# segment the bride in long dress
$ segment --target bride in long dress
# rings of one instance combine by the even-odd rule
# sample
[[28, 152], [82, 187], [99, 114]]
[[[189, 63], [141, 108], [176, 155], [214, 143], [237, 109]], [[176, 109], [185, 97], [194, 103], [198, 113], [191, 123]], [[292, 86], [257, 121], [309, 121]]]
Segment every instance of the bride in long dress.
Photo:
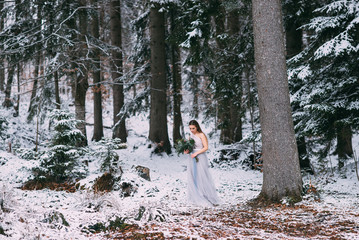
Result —
[[[188, 177], [188, 201], [196, 205], [205, 206], [213, 206], [218, 205], [220, 201], [217, 195], [216, 191], [211, 175], [209, 171], [209, 165], [207, 156], [205, 152], [208, 150], [208, 141], [206, 135], [202, 131], [197, 121], [192, 119], [189, 123], [189, 128], [191, 132], [191, 137], [195, 140], [194, 149], [189, 158], [187, 171]], [[185, 151], [185, 153], [189, 153], [189, 151]]]

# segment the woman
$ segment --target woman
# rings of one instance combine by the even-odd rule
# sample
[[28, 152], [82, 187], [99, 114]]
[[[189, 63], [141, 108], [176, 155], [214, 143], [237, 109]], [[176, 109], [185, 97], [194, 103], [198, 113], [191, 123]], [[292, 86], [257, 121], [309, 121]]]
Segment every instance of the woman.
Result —
[[[189, 128], [191, 132], [191, 136], [195, 142], [193, 151], [190, 156], [187, 172], [188, 172], [188, 197], [190, 202], [197, 205], [207, 206], [211, 206], [218, 205], [220, 201], [217, 195], [215, 187], [211, 176], [209, 172], [209, 166], [207, 157], [205, 152], [208, 150], [208, 141], [206, 135], [202, 131], [197, 121], [191, 120], [189, 123]], [[190, 152], [188, 150], [184, 152], [187, 154]]]

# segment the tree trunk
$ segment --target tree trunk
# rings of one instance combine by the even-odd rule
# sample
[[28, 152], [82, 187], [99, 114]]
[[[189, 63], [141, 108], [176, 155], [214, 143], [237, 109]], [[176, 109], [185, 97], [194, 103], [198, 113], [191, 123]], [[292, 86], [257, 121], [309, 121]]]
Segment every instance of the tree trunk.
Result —
[[[232, 142], [237, 142], [241, 141], [243, 137], [242, 126], [241, 111], [241, 107], [231, 102], [230, 105], [230, 117], [231, 115], [230, 121], [231, 131], [230, 138]], [[241, 96], [237, 96], [235, 97], [241, 99]], [[240, 82], [240, 80], [237, 81]]]
[[339, 126], [335, 129], [337, 129], [337, 143], [336, 152], [338, 156], [339, 161], [339, 165], [338, 166], [340, 170], [344, 165], [345, 160], [353, 156], [352, 137], [352, 131], [350, 126]]
[[16, 106], [14, 107], [15, 109], [15, 117], [19, 116], [20, 99], [20, 88], [21, 90], [20, 85], [21, 87], [20, 83], [20, 79], [22, 68], [21, 64], [19, 62], [17, 65], [17, 95]]
[[[5, 60], [3, 56], [1, 54], [0, 57], [0, 91], [4, 91], [5, 77]], [[4, 17], [0, 17], [0, 32], [4, 30]], [[4, 5], [4, 1], [0, 1], [0, 12], [2, 12]], [[1, 52], [4, 49], [0, 49]]]
[[302, 30], [298, 28], [301, 26], [297, 26], [294, 22], [293, 24], [288, 24], [288, 26], [286, 29], [286, 55], [288, 59], [296, 55], [300, 52], [301, 52], [303, 43], [302, 38]]
[[282, 21], [281, 0], [270, 0], [264, 1], [258, 0], [254, 0], [252, 8], [253, 13], [255, 58], [261, 129], [262, 129], [263, 171], [263, 186], [259, 199], [270, 202], [278, 202], [284, 197], [289, 197], [294, 201], [301, 201], [302, 183], [301, 174], [299, 164], [298, 151], [295, 137], [291, 110], [287, 77], [283, 28]]
[[36, 102], [36, 98], [38, 85], [40, 62], [41, 62], [40, 57], [40, 53], [38, 52], [36, 56], [34, 72], [34, 77], [33, 86], [31, 94], [30, 102], [28, 110], [29, 116], [28, 114], [28, 119], [29, 121], [32, 120], [32, 119], [35, 114], [36, 109], [35, 111], [34, 103]]
[[5, 98], [3, 104], [4, 107], [9, 108], [13, 106], [13, 103], [11, 99], [11, 91], [13, 80], [15, 68], [14, 66], [9, 66], [8, 69], [8, 79], [6, 84], [5, 93]]
[[122, 109], [124, 105], [123, 81], [121, 79], [123, 72], [123, 63], [122, 44], [121, 5], [121, 0], [112, 0], [110, 9], [111, 21], [111, 41], [113, 46], [117, 48], [117, 49], [112, 50], [112, 57], [111, 74], [113, 82], [113, 105], [114, 123], [113, 138], [120, 138], [122, 142], [127, 142], [127, 134], [125, 122], [125, 114], [118, 116]]
[[197, 68], [196, 66], [192, 66], [192, 84], [193, 102], [193, 110], [192, 116], [196, 119], [198, 119], [199, 115], [199, 108], [198, 89], [199, 85], [197, 75]]
[[[54, 83], [55, 97], [55, 101], [56, 109], [60, 109], [61, 107], [60, 95], [59, 84], [59, 75], [57, 70], [55, 70], [53, 75]], [[53, 8], [51, 11], [50, 9], [48, 20], [47, 20], [49, 27], [50, 32], [53, 32], [54, 30], [55, 12]], [[54, 46], [51, 46], [54, 44], [50, 44], [48, 47], [48, 52], [50, 57], [55, 58], [56, 54], [56, 53], [54, 50]], [[50, 82], [52, 77], [53, 76], [49, 76]], [[56, 69], [59, 66], [55, 66]]]
[[[93, 140], [98, 141], [102, 139], [104, 135], [103, 130], [102, 111], [102, 107], [101, 74], [100, 50], [96, 47], [94, 47], [93, 52], [93, 58], [92, 58], [94, 70], [93, 71], [93, 78], [94, 110], [94, 125]], [[92, 21], [91, 28], [92, 34], [95, 39], [99, 39], [99, 19], [98, 15], [100, 10], [97, 10], [92, 17]], [[92, 6], [96, 9], [98, 9], [98, 0], [91, 0]]]
[[[79, 146], [87, 146], [86, 119], [86, 111], [85, 107], [86, 99], [86, 93], [89, 86], [88, 83], [88, 76], [87, 69], [82, 65], [86, 65], [86, 62], [85, 62], [77, 67], [82, 70], [77, 73], [75, 87], [75, 111], [76, 119], [82, 121], [78, 125], [79, 130], [82, 132], [85, 137], [83, 142], [79, 143]], [[78, 59], [85, 57], [87, 50], [86, 36], [87, 32], [87, 24], [88, 26], [87, 17], [87, 9], [80, 9], [79, 12], [79, 36], [78, 36], [80, 44]], [[80, 3], [81, 7], [86, 7], [86, 0], [82, 0], [78, 3]]]
[[[14, 63], [11, 58], [7, 63], [8, 73], [7, 79], [8, 78], [6, 85], [5, 92], [5, 98], [3, 104], [4, 107], [9, 108], [13, 106], [13, 103], [11, 99], [11, 94], [12, 86], [15, 70], [15, 63]], [[21, 10], [20, 7], [21, 1], [19, 0], [15, 0], [15, 20], [16, 22], [20, 21], [20, 14]], [[15, 32], [15, 35], [19, 34], [19, 30], [18, 28]]]
[[[231, 138], [231, 129], [230, 122], [231, 124], [230, 105], [230, 97], [228, 80], [224, 74], [227, 69], [225, 69], [226, 64], [225, 60], [220, 60], [220, 65], [222, 65], [222, 69], [216, 80], [217, 89], [216, 90], [218, 97], [218, 113], [219, 129], [221, 130], [220, 137], [220, 141], [224, 144], [228, 144], [232, 143]], [[216, 43], [219, 50], [218, 50], [217, 54], [219, 55], [223, 54], [220, 52], [224, 51], [227, 45], [227, 41], [217, 36], [219, 36], [225, 33], [225, 10], [222, 4], [220, 6], [217, 13], [214, 19], [215, 25]]]
[[[231, 101], [230, 106], [230, 114], [231, 118], [230, 123], [231, 129], [231, 133], [230, 137], [232, 142], [237, 142], [241, 141], [243, 137], [242, 126], [242, 119], [243, 111], [242, 107], [243, 85], [240, 76], [234, 76], [233, 82], [238, 83], [238, 88], [235, 94], [236, 101]], [[238, 36], [240, 30], [239, 28], [240, 24], [239, 19], [239, 12], [236, 8], [236, 10], [230, 11], [228, 15], [228, 24], [229, 32], [231, 39], [233, 39]], [[237, 54], [233, 54], [229, 60], [228, 66], [233, 69], [229, 70], [234, 72], [237, 67], [240, 63]], [[236, 43], [231, 43], [234, 44]]]
[[55, 90], [55, 94], [56, 108], [59, 109], [60, 109], [61, 105], [60, 99], [59, 86], [59, 80], [58, 71], [55, 71], [54, 74], [54, 80]]
[[1, 56], [0, 59], [0, 91], [4, 92], [2, 91], [4, 91], [5, 75], [5, 62], [3, 58]]
[[[254, 123], [254, 110], [253, 95], [251, 91], [251, 86], [249, 69], [247, 68], [245, 68], [244, 72], [244, 76], [247, 83], [247, 92], [248, 98], [247, 107], [249, 111], [250, 117], [251, 129], [253, 133], [255, 128]], [[252, 146], [252, 150], [255, 157], [256, 155], [256, 144], [254, 140], [253, 139]]]
[[[176, 144], [177, 140], [181, 139], [181, 126], [183, 125], [182, 120], [181, 111], [182, 93], [181, 64], [180, 47], [179, 49], [178, 44], [172, 44], [171, 49], [172, 58], [172, 62], [173, 70], [172, 68], [173, 84], [173, 143]], [[177, 31], [175, 24], [175, 20], [176, 14], [173, 12], [176, 10], [171, 10], [171, 32], [174, 33]]]
[[[28, 121], [32, 120], [36, 110], [34, 108], [34, 103], [36, 102], [36, 98], [38, 85], [39, 74], [41, 70], [40, 71], [41, 57], [41, 52], [40, 48], [41, 48], [39, 44], [36, 44], [35, 47], [36, 52], [35, 60], [34, 79], [32, 91], [28, 112], [29, 113], [28, 117]], [[38, 26], [41, 26], [42, 16], [41, 12], [42, 10], [42, 6], [40, 3], [37, 7], [37, 18], [36, 22]], [[41, 34], [37, 34], [36, 38], [37, 42], [41, 42]], [[36, 104], [40, 104], [39, 102]]]
[[158, 143], [163, 142], [165, 151], [169, 154], [171, 151], [171, 146], [169, 141], [167, 123], [167, 113], [166, 92], [167, 88], [166, 79], [166, 63], [165, 40], [165, 24], [164, 13], [159, 11], [161, 6], [157, 3], [153, 3], [150, 12], [150, 38], [151, 60], [151, 89], [150, 93], [151, 97], [150, 118], [150, 122], [149, 139], [154, 142]]

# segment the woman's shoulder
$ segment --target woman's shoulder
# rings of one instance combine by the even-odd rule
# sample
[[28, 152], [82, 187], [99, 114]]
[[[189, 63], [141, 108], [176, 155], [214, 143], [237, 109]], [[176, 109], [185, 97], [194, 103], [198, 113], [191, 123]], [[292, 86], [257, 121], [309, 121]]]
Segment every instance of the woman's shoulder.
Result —
[[207, 138], [205, 134], [203, 132], [199, 133], [198, 137], [199, 136], [201, 138]]

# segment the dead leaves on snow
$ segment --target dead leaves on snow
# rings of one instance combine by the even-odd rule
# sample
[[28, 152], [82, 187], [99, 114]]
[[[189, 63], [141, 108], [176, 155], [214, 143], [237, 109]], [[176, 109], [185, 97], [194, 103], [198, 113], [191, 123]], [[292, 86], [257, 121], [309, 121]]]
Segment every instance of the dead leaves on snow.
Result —
[[[200, 214], [196, 213], [178, 213], [171, 216], [177, 221], [169, 223], [150, 223], [140, 228], [136, 229], [137, 235], [133, 232], [122, 236], [126, 238], [107, 238], [109, 239], [141, 239], [136, 237], [143, 237], [142, 239], [165, 239], [162, 232], [171, 233], [166, 235], [166, 239], [190, 239], [190, 236], [197, 236], [204, 239], [217, 239], [221, 238], [238, 239], [246, 239], [248, 236], [251, 239], [262, 239], [266, 236], [282, 236], [274, 239], [309, 238], [318, 238], [338, 240], [347, 238], [345, 237], [359, 235], [358, 212], [341, 212], [334, 209], [328, 210], [317, 210], [310, 206], [298, 205], [291, 207], [285, 205], [277, 204], [264, 208], [252, 209], [234, 208], [229, 210], [221, 209], [213, 209], [203, 210]], [[117, 233], [117, 237], [121, 237], [121, 233]], [[131, 234], [134, 238], [128, 238]]]

